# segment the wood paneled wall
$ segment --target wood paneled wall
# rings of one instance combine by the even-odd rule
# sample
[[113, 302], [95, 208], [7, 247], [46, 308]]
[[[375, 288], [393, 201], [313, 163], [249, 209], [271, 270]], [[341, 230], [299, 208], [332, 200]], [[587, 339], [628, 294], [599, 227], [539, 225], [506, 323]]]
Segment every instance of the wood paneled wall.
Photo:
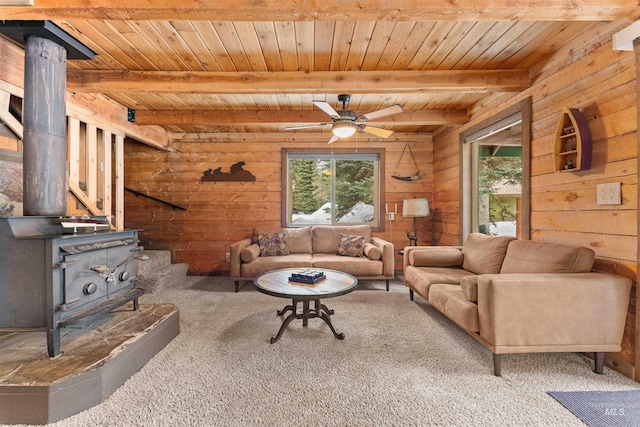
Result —
[[[177, 210], [144, 197], [126, 193], [125, 227], [140, 229], [141, 244], [150, 249], [172, 249], [176, 262], [188, 263], [190, 274], [199, 275], [228, 274], [229, 266], [225, 259], [230, 244], [250, 235], [254, 226], [280, 228], [281, 195], [281, 148], [321, 148], [329, 150], [327, 133], [277, 134], [191, 134], [175, 135], [172, 144], [175, 152], [165, 152], [128, 140], [125, 146], [125, 183], [127, 187], [185, 208], [187, 211]], [[409, 244], [405, 232], [413, 228], [413, 219], [401, 217], [403, 198], [426, 197], [431, 201], [433, 176], [433, 149], [430, 134], [396, 133], [386, 140], [370, 138], [359, 132], [357, 148], [385, 148], [385, 201], [392, 211], [397, 203], [399, 213], [391, 224], [386, 217], [384, 232], [376, 232], [375, 235], [393, 242], [397, 250]], [[231, 165], [241, 161], [245, 162], [244, 169], [256, 176], [256, 182], [202, 182], [201, 177], [206, 169], [221, 167], [223, 172], [228, 172]], [[415, 181], [401, 181], [391, 177], [407, 142], [425, 176]], [[418, 220], [419, 244], [430, 244], [432, 240], [432, 216]], [[398, 170], [400, 174], [412, 175], [416, 170], [407, 149]], [[336, 143], [334, 147], [356, 149], [355, 137]], [[402, 270], [402, 258], [396, 254], [396, 270]]]
[[[434, 238], [439, 245], [459, 244], [460, 240], [460, 148], [459, 133], [526, 97], [532, 97], [531, 196], [531, 239], [540, 241], [583, 245], [593, 248], [597, 255], [595, 269], [616, 273], [637, 281], [637, 237], [638, 151], [635, 60], [633, 52], [613, 51], [610, 36], [620, 28], [612, 26], [611, 32], [590, 40], [575, 40], [551, 59], [531, 70], [535, 82], [531, 89], [512, 97], [502, 95], [483, 101], [473, 113], [471, 122], [460, 128], [450, 128], [434, 135], [434, 204], [440, 212], [434, 223]], [[578, 108], [587, 118], [593, 141], [593, 160], [591, 170], [569, 173], [555, 172], [553, 168], [554, 132], [563, 106]], [[637, 345], [635, 341], [636, 290], [634, 286], [621, 353], [607, 355], [607, 364], [627, 376], [640, 380], [639, 372], [635, 369]], [[596, 184], [621, 182], [623, 205], [596, 205]]]

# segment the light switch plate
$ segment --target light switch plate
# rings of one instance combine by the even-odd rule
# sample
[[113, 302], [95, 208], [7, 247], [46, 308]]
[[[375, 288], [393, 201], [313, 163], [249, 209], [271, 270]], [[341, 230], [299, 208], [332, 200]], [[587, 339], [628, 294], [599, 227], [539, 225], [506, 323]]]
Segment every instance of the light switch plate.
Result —
[[613, 182], [615, 183], [597, 184], [597, 205], [622, 205], [621, 196], [621, 182]]

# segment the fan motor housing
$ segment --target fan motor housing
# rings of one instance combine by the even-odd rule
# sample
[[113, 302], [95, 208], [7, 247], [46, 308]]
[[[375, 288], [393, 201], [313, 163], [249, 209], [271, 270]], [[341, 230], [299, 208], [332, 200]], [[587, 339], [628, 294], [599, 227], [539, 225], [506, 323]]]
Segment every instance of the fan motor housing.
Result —
[[346, 119], [355, 120], [356, 118], [357, 117], [355, 112], [351, 110], [345, 109], [343, 109], [338, 111], [339, 114], [342, 119]]

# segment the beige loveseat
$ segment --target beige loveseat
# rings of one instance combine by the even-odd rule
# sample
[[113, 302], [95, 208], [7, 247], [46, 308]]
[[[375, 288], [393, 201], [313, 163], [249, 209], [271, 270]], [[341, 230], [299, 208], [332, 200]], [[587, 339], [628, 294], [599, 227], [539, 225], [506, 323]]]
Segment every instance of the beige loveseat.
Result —
[[602, 373], [604, 365], [604, 352], [620, 352], [632, 283], [630, 279], [616, 275], [590, 272], [596, 255], [590, 248], [546, 243], [473, 233], [469, 235], [463, 246], [443, 247], [406, 247], [404, 251], [403, 268], [405, 284], [409, 287], [411, 301], [415, 292], [484, 345], [493, 353], [495, 375], [501, 376], [502, 354], [541, 352], [595, 352], [595, 372]]
[[365, 225], [347, 226], [329, 226], [320, 225], [295, 228], [284, 228], [276, 231], [255, 229], [252, 237], [243, 239], [230, 245], [230, 276], [235, 282], [236, 293], [242, 281], [250, 281], [259, 275], [268, 271], [285, 268], [306, 268], [333, 269], [351, 274], [360, 280], [385, 280], [387, 292], [389, 288], [389, 280], [394, 278], [394, 248], [391, 243], [373, 236], [370, 227]]

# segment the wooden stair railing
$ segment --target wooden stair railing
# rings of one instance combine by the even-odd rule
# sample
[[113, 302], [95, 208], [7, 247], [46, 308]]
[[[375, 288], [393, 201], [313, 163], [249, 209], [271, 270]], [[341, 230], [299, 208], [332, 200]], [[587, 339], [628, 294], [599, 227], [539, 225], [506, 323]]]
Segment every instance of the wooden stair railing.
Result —
[[124, 190], [125, 190], [130, 192], [137, 196], [142, 196], [163, 204], [167, 205], [173, 208], [173, 210], [179, 209], [180, 210], [186, 211], [187, 209], [181, 206], [172, 203], [138, 191], [127, 187], [125, 185]]

